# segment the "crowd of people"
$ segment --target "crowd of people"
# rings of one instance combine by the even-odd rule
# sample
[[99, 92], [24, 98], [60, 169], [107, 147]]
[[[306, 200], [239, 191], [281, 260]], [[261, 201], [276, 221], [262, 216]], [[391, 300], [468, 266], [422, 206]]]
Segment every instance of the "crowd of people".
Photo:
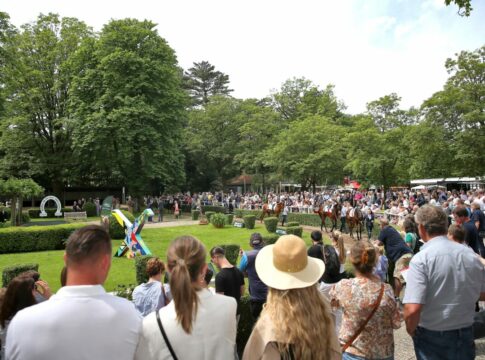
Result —
[[[250, 251], [241, 251], [239, 265], [230, 264], [223, 248], [215, 247], [209, 250], [210, 264], [206, 262], [207, 250], [201, 242], [192, 236], [183, 236], [173, 240], [167, 251], [165, 265], [158, 257], [148, 261], [146, 269], [148, 281], [134, 289], [132, 302], [107, 293], [102, 286], [108, 275], [112, 258], [111, 240], [103, 228], [91, 224], [74, 232], [67, 241], [61, 290], [51, 296], [48, 285], [31, 272], [22, 274], [12, 280], [2, 295], [0, 314], [2, 359], [231, 359], [238, 358], [236, 347], [237, 324], [240, 320], [240, 298], [246, 292], [244, 277], [248, 278], [251, 316], [255, 323], [242, 355], [242, 359], [394, 359], [394, 331], [404, 321], [418, 359], [473, 359], [475, 355], [474, 338], [480, 330], [478, 300], [485, 300], [485, 276], [483, 242], [485, 219], [482, 208], [485, 199], [481, 190], [471, 194], [433, 193], [420, 204], [420, 194], [398, 194], [391, 202], [408, 202], [412, 209], [403, 222], [404, 234], [400, 233], [389, 217], [379, 218], [380, 232], [375, 242], [359, 241], [346, 250], [343, 233], [336, 231], [331, 234], [331, 244], [324, 244], [321, 231], [311, 232], [312, 245], [308, 248], [302, 239], [294, 235], [283, 235], [274, 244], [265, 246], [261, 234], [253, 233], [249, 239]], [[348, 258], [352, 266], [351, 277], [344, 266]], [[215, 272], [215, 288], [208, 288]], [[166, 271], [169, 283], [162, 282]]]

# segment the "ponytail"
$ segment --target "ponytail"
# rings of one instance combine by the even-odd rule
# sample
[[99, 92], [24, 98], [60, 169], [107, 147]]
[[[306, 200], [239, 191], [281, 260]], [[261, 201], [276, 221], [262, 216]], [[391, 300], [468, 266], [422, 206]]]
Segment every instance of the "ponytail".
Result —
[[186, 333], [191, 334], [193, 319], [197, 313], [198, 307], [198, 301], [197, 292], [200, 288], [197, 281], [201, 270], [205, 262], [206, 254], [205, 248], [200, 241], [190, 236], [182, 236], [173, 241], [168, 250], [167, 259], [167, 263], [170, 274], [170, 286], [175, 308], [177, 321], [179, 322]]

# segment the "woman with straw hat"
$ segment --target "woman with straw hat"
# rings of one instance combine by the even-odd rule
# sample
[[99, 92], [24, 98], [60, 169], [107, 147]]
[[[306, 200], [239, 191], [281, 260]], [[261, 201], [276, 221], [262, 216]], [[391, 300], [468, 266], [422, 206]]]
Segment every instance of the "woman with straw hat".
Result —
[[324, 272], [325, 264], [319, 259], [308, 257], [305, 243], [302, 239], [294, 235], [286, 235], [279, 238], [275, 244], [264, 247], [258, 254], [256, 260], [256, 270], [260, 278], [269, 288], [267, 302], [258, 321], [255, 326], [245, 348], [243, 359], [313, 359], [332, 360], [342, 358], [329, 305], [318, 289], [316, 285]]

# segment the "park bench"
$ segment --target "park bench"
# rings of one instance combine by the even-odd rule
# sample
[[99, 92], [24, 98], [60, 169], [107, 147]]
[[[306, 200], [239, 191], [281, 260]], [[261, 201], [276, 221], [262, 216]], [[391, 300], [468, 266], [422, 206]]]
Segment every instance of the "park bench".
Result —
[[67, 221], [83, 221], [87, 220], [87, 213], [85, 212], [64, 212], [64, 219]]

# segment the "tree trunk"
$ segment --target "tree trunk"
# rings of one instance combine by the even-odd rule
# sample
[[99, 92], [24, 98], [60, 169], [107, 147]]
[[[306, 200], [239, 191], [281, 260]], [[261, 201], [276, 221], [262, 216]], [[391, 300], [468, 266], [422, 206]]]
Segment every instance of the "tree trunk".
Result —
[[19, 196], [18, 200], [19, 208], [18, 206], [17, 221], [17, 226], [23, 225], [22, 224], [22, 220], [23, 202], [23, 197], [21, 196]]
[[64, 186], [63, 182], [57, 179], [53, 180], [52, 179], [51, 184], [54, 197], [55, 196], [59, 199], [62, 205], [65, 206], [64, 190]]
[[11, 203], [11, 224], [12, 226], [16, 226], [16, 210], [17, 198], [16, 196], [12, 196]]

